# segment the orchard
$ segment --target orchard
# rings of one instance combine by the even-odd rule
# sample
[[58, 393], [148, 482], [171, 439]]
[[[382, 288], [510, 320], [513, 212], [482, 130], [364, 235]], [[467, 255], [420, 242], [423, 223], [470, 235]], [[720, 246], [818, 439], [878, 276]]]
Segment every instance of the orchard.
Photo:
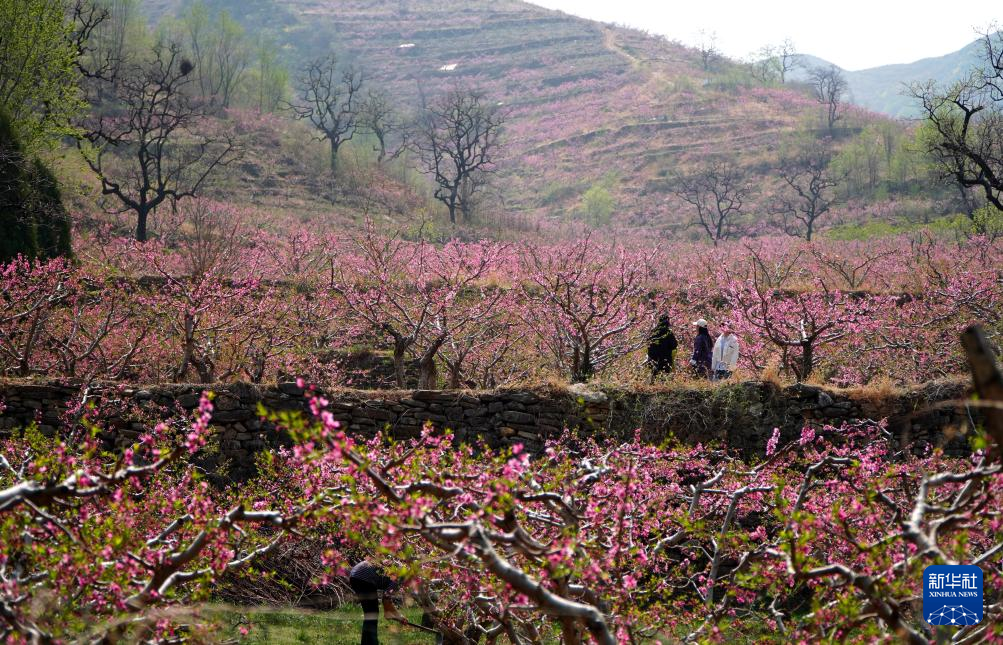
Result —
[[[289, 445], [260, 455], [254, 480], [223, 482], [206, 470], [203, 454], [212, 450], [212, 383], [299, 378], [301, 383], [352, 384], [357, 377], [340, 359], [362, 345], [386, 352], [391, 366], [388, 385], [400, 388], [489, 388], [541, 380], [633, 383], [643, 378], [642, 353], [655, 318], [666, 312], [685, 342], [691, 319], [729, 320], [742, 342], [741, 374], [752, 379], [772, 369], [782, 380], [865, 386], [879, 376], [905, 385], [968, 372], [958, 333], [975, 319], [998, 340], [1003, 282], [1000, 246], [980, 237], [958, 242], [925, 236], [858, 243], [765, 238], [713, 247], [601, 241], [591, 235], [565, 242], [434, 242], [367, 229], [337, 238], [304, 228], [258, 235], [250, 244], [234, 233], [251, 215], [226, 204], [202, 201], [179, 212], [176, 236], [141, 244], [95, 231], [74, 260], [16, 260], [2, 267], [0, 365], [9, 378], [55, 377], [81, 384], [81, 398], [50, 437], [31, 425], [6, 435], [0, 454], [0, 623], [7, 642], [215, 640], [223, 627], [206, 608], [229, 581], [271, 575], [258, 565], [277, 552], [313, 544], [315, 587], [335, 587], [361, 553], [401, 580], [447, 642], [698, 642], [773, 640], [925, 643], [945, 637], [922, 619], [922, 571], [928, 564], [979, 564], [985, 572], [986, 621], [951, 633], [953, 643], [1003, 641], [1002, 471], [991, 437], [975, 438], [968, 458], [902, 449], [879, 420], [844, 426], [806, 425], [799, 440], [783, 445], [776, 431], [765, 456], [746, 462], [724, 445], [620, 443], [567, 432], [540, 453], [457, 443], [447, 428], [427, 426], [419, 439], [397, 443], [338, 427], [323, 398], [308, 387], [310, 417], [274, 416]], [[195, 418], [154, 419], [136, 411], [144, 430], [131, 446], [111, 452], [101, 438], [112, 401], [87, 398], [88, 382], [179, 382], [202, 382], [207, 389]]]
[[692, 320], [729, 321], [743, 343], [740, 368], [753, 379], [769, 368], [787, 379], [854, 386], [885, 378], [906, 385], [964, 372], [956, 335], [970, 322], [981, 322], [993, 339], [1003, 331], [1003, 253], [998, 242], [980, 237], [956, 241], [922, 235], [865, 242], [800, 242], [776, 237], [709, 247], [679, 243], [654, 245], [644, 238], [603, 243], [592, 235], [565, 242], [450, 241], [442, 245], [368, 229], [335, 237], [296, 227], [244, 238], [254, 214], [220, 202], [191, 202], [181, 210], [173, 236], [144, 243], [94, 233], [80, 248], [78, 262], [15, 260], [2, 268], [0, 373], [7, 375], [169, 382], [265, 381], [295, 375], [313, 382], [353, 383], [350, 355], [359, 346], [387, 354], [393, 369], [387, 387], [493, 387], [543, 379], [631, 382], [642, 377], [643, 349], [656, 319], [666, 313], [687, 351]]
[[[740, 61], [712, 31], [686, 46], [648, 14], [641, 30], [579, 16], [521, 1], [3, 0], [0, 4], [0, 643], [359, 643], [377, 645], [379, 618], [399, 621], [383, 642], [489, 645], [732, 643], [1003, 643], [1003, 202], [1003, 32], [993, 25], [955, 54], [851, 72], [799, 51], [792, 38], [764, 44]], [[925, 607], [927, 566], [966, 565], [967, 599], [983, 576], [981, 605]], [[978, 7], [910, 8], [910, 20], [936, 22], [908, 47], [931, 47], [959, 16], [976, 26]], [[839, 25], [816, 21], [800, 29], [814, 52]], [[703, 16], [727, 34], [733, 11]], [[752, 10], [738, 30], [755, 36], [759, 11]], [[860, 35], [874, 12], [848, 13]]]
[[294, 444], [261, 460], [259, 478], [239, 486], [213, 487], [194, 465], [210, 436], [213, 396], [205, 394], [194, 418], [157, 423], [120, 455], [104, 451], [97, 438], [103, 410], [85, 402], [68, 416], [57, 437], [48, 440], [30, 428], [4, 441], [0, 466], [0, 608], [7, 642], [166, 641], [215, 633], [211, 619], [200, 620], [196, 608], [228, 574], [255, 576], [255, 562], [289, 542], [314, 541], [324, 545], [318, 585], [342, 575], [360, 549], [396, 575], [430, 612], [437, 628], [450, 643], [504, 637], [513, 642], [613, 643], [793, 639], [799, 642], [896, 640], [922, 644], [941, 637], [921, 619], [921, 571], [929, 564], [975, 563], [985, 570], [986, 620], [952, 633], [954, 642], [996, 642], [1003, 638], [1003, 544], [1000, 540], [1003, 471], [992, 444], [963, 459], [896, 451], [881, 423], [804, 429], [799, 439], [782, 446], [775, 435], [763, 459], [747, 464], [721, 448], [630, 442], [616, 445], [567, 434], [531, 456], [518, 445], [503, 451], [453, 443], [451, 435], [428, 426], [420, 438], [404, 443], [355, 439], [326, 411], [327, 401], [308, 390], [312, 417], [280, 419]]

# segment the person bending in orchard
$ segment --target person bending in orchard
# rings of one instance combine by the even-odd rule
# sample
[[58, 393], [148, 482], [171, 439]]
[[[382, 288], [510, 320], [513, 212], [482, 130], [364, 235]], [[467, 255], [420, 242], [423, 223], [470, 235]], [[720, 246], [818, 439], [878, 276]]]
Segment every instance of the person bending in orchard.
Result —
[[378, 634], [379, 602], [381, 592], [384, 615], [387, 619], [405, 623], [406, 619], [400, 614], [387, 593], [397, 590], [398, 586], [396, 582], [382, 573], [379, 569], [364, 559], [353, 567], [349, 575], [349, 583], [358, 598], [363, 610], [363, 620], [361, 645], [378, 645]]

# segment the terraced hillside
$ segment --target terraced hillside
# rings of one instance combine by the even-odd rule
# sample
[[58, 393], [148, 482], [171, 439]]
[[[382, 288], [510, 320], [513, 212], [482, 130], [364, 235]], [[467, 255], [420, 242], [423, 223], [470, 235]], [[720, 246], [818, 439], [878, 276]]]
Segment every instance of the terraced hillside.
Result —
[[[284, 45], [288, 66], [333, 51], [364, 69], [371, 84], [387, 87], [404, 111], [416, 109], [422, 99], [455, 85], [477, 87], [510, 110], [502, 175], [505, 191], [499, 191], [496, 207], [533, 216], [568, 218], [582, 212], [583, 195], [592, 185], [601, 184], [612, 201], [612, 220], [637, 225], [652, 224], [661, 228], [679, 221], [679, 208], [669, 190], [673, 171], [697, 155], [712, 151], [727, 154], [756, 169], [763, 180], [778, 142], [799, 124], [816, 122], [820, 108], [802, 91], [752, 87], [727, 60], [705, 72], [696, 51], [642, 32], [596, 23], [518, 1], [452, 0], [292, 0], [288, 2], [211, 0], [208, 6], [230, 10], [252, 33], [266, 32]], [[182, 0], [147, 0], [146, 9], [155, 18], [176, 14], [183, 6]]]

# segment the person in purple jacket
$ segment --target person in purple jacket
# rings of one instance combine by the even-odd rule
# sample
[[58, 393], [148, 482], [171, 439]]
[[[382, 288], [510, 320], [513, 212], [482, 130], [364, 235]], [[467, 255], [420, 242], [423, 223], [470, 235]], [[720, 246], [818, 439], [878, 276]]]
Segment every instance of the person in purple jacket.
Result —
[[694, 340], [694, 348], [690, 363], [694, 368], [698, 376], [704, 378], [709, 378], [711, 373], [712, 357], [714, 342], [709, 333], [708, 328], [708, 324], [705, 319], [701, 318], [692, 323], [697, 329], [697, 334]]

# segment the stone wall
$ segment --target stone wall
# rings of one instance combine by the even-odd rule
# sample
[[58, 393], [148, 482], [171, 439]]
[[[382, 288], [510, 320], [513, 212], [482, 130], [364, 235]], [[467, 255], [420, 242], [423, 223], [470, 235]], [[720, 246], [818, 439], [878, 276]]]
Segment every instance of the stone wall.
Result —
[[[671, 438], [688, 443], [724, 443], [750, 457], [762, 454], [774, 427], [780, 427], [784, 440], [796, 438], [805, 423], [837, 425], [855, 420], [888, 418], [888, 427], [903, 446], [941, 445], [954, 454], [967, 451], [965, 436], [973, 421], [966, 409], [941, 403], [966, 397], [966, 383], [946, 380], [917, 389], [883, 395], [832, 390], [802, 385], [780, 388], [771, 383], [745, 382], [706, 388], [666, 388], [651, 390], [592, 389], [582, 386], [560, 389], [481, 391], [380, 391], [338, 390], [326, 392], [332, 414], [353, 433], [371, 435], [379, 430], [399, 439], [417, 436], [424, 422], [452, 429], [459, 441], [482, 442], [494, 447], [523, 443], [529, 451], [539, 451], [546, 440], [569, 428], [615, 440], [630, 437], [640, 427], [642, 439], [656, 443]], [[253, 473], [253, 454], [267, 447], [285, 444], [289, 440], [256, 413], [259, 403], [271, 411], [308, 411], [303, 392], [292, 382], [267, 387], [244, 384], [215, 385], [214, 422], [221, 456], [228, 460], [236, 477]], [[128, 445], [155, 419], [196, 408], [203, 385], [124, 386], [119, 384], [93, 385], [88, 396], [104, 399], [118, 412], [106, 420], [108, 445]], [[0, 435], [35, 420], [44, 434], [54, 433], [69, 403], [79, 399], [79, 388], [57, 383], [0, 382], [0, 399], [7, 407], [0, 417]]]
[[706, 389], [680, 389], [651, 392], [607, 391], [610, 404], [604, 426], [618, 436], [624, 436], [640, 427], [643, 439], [655, 443], [671, 438], [688, 444], [720, 442], [748, 457], [761, 456], [774, 428], [780, 428], [782, 442], [798, 439], [805, 424], [834, 426], [868, 420], [884, 420], [899, 447], [906, 447], [918, 453], [930, 446], [943, 447], [947, 453], [957, 455], [969, 453], [967, 435], [979, 420], [978, 413], [956, 403], [970, 396], [967, 381], [945, 380], [906, 390], [882, 393], [865, 390], [839, 390], [801, 384], [781, 388], [771, 383], [746, 382]]

